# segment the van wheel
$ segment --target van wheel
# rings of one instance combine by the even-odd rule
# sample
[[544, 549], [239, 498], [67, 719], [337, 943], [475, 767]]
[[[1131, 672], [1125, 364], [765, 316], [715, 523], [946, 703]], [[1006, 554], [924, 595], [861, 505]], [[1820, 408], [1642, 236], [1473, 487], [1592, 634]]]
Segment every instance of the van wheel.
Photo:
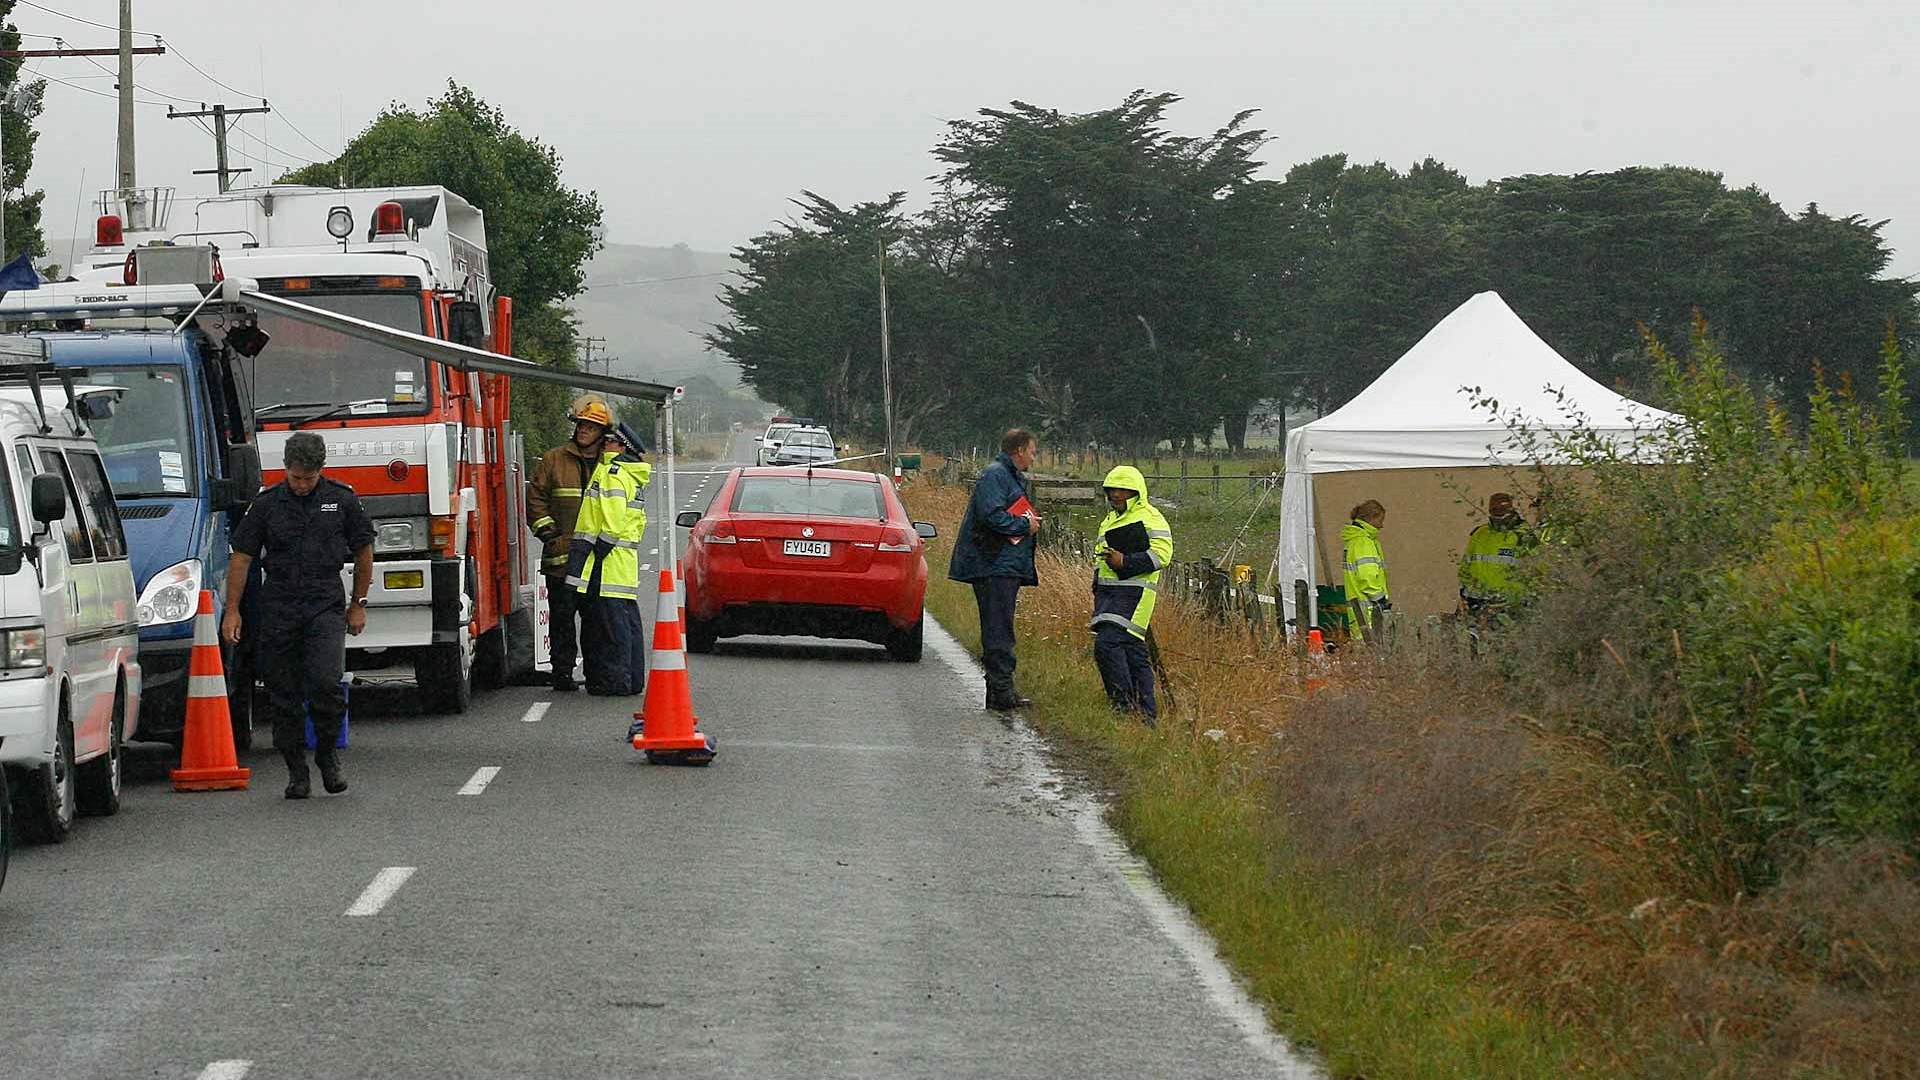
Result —
[[252, 747], [254, 706], [253, 679], [251, 668], [238, 655], [239, 649], [226, 645], [224, 669], [228, 674], [228, 706], [236, 751], [246, 751]]
[[893, 660], [901, 662], [918, 662], [922, 659], [924, 642], [924, 615], [905, 630], [890, 632], [885, 643], [885, 648]]
[[123, 686], [116, 693], [110, 727], [108, 748], [104, 753], [76, 769], [78, 809], [83, 813], [96, 816], [112, 816], [120, 807], [123, 778], [123, 748], [125, 721], [125, 697]]
[[11, 801], [8, 788], [8, 770], [0, 767], [0, 888], [3, 888], [10, 858], [13, 839]]
[[470, 706], [473, 680], [469, 654], [460, 642], [438, 643], [416, 654], [414, 667], [423, 710], [429, 713], [446, 714], [464, 714]]
[[27, 773], [26, 782], [20, 785], [17, 806], [22, 839], [29, 843], [61, 843], [69, 835], [77, 810], [75, 785], [76, 779], [72, 761], [73, 733], [64, 702], [57, 728], [54, 760]]

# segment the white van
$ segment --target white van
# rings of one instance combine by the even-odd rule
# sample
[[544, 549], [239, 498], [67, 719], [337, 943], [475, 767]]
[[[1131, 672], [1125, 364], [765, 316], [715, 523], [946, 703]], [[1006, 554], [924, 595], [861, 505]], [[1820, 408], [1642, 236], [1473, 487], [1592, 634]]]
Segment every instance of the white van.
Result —
[[122, 526], [96, 442], [87, 430], [87, 418], [112, 407], [112, 388], [76, 388], [45, 360], [45, 342], [30, 338], [0, 339], [0, 564], [0, 764], [7, 770], [15, 825], [27, 841], [56, 842], [65, 839], [77, 812], [111, 815], [119, 806], [122, 778], [122, 746], [138, 724], [141, 683], [134, 579]]

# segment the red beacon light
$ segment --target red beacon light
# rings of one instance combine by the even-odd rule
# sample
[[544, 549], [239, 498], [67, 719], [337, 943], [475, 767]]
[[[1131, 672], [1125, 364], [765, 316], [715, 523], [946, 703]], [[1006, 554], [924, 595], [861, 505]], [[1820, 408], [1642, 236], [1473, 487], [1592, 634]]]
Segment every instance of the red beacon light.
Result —
[[408, 239], [405, 211], [400, 203], [392, 201], [380, 203], [374, 210], [372, 225], [373, 240], [398, 238]]
[[96, 224], [96, 246], [103, 248], [121, 246], [124, 242], [124, 233], [122, 220], [118, 215], [108, 214], [98, 217]]

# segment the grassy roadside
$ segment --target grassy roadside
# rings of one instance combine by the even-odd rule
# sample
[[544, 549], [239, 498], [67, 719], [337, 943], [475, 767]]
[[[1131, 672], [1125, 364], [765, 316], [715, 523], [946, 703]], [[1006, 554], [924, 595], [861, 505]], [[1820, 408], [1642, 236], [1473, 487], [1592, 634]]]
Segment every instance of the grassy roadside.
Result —
[[[1192, 722], [1151, 731], [1112, 716], [1101, 694], [1083, 625], [1074, 612], [1085, 605], [1084, 583], [1073, 568], [1049, 566], [1040, 589], [1024, 593], [1019, 624], [1022, 689], [1038, 700], [1029, 718], [1114, 792], [1114, 825], [1154, 868], [1164, 886], [1194, 912], [1283, 1033], [1320, 1054], [1335, 1077], [1554, 1077], [1615, 1074], [1538, 1009], [1493, 1001], [1465, 966], [1411, 943], [1393, 928], [1361, 916], [1298, 858], [1273, 800], [1256, 731], [1266, 726], [1255, 703], [1278, 692], [1249, 667], [1236, 667], [1234, 646], [1178, 619], [1166, 619], [1168, 649], [1217, 658], [1225, 667], [1212, 679], [1181, 682], [1182, 714]], [[939, 539], [929, 547], [929, 610], [975, 653], [979, 630], [970, 589], [943, 579], [948, 545]], [[916, 516], [935, 520], [949, 536], [957, 524], [964, 490], [914, 484], [907, 497]], [[1219, 738], [1196, 736], [1194, 729], [1219, 731]]]

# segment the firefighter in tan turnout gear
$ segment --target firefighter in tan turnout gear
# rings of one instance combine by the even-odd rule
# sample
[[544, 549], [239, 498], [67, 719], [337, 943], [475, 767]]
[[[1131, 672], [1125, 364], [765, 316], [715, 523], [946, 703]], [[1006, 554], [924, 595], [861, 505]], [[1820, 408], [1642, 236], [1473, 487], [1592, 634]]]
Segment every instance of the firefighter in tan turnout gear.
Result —
[[589, 394], [575, 399], [569, 415], [575, 426], [568, 442], [547, 452], [535, 466], [526, 502], [530, 528], [542, 542], [541, 574], [545, 577], [550, 609], [552, 686], [561, 692], [577, 688], [573, 675], [579, 649], [577, 621], [582, 615], [579, 593], [567, 583], [569, 551], [585, 492], [599, 464], [603, 441], [614, 426], [613, 412], [603, 398]]

